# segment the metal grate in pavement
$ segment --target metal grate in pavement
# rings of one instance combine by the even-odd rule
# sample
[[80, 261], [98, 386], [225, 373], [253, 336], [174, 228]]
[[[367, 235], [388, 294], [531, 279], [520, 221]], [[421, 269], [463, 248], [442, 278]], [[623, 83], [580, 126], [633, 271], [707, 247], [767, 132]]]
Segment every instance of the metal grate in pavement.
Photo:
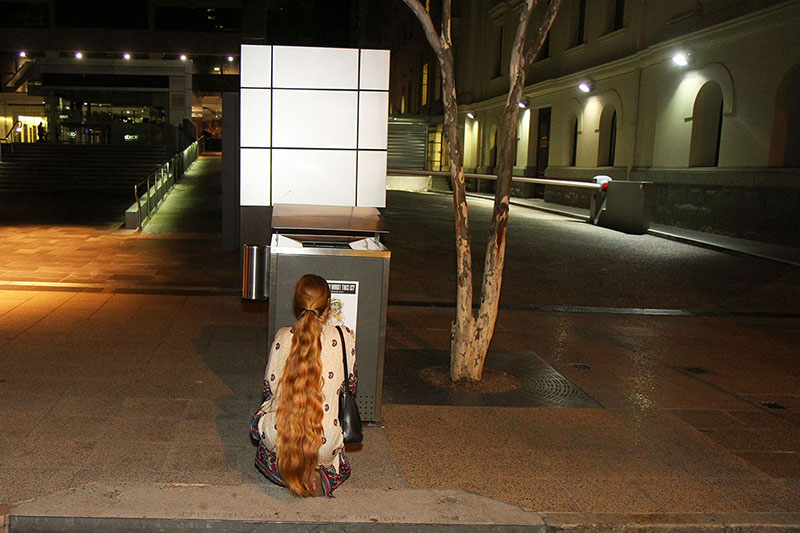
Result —
[[449, 362], [449, 351], [439, 350], [386, 349], [383, 391], [383, 402], [391, 404], [407, 404], [465, 406], [601, 408], [599, 403], [544, 361], [533, 352], [492, 351], [488, 354], [486, 368], [511, 374], [521, 380], [521, 386], [515, 390], [507, 392], [485, 393], [466, 391], [434, 386], [419, 376], [423, 369], [433, 366], [446, 366]]

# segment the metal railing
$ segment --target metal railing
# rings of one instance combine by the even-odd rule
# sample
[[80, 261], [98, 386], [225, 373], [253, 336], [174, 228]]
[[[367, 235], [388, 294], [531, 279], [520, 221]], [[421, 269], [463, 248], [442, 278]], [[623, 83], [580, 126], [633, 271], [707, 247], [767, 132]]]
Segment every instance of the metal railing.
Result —
[[[521, 176], [512, 176], [512, 183], [527, 183], [554, 186], [588, 189], [593, 191], [590, 201], [589, 223], [597, 224], [601, 213], [605, 208], [607, 197], [603, 183], [606, 179], [598, 181], [596, 176], [594, 181], [590, 182], [527, 177]], [[432, 176], [450, 177], [450, 171], [438, 171], [395, 169], [387, 169], [387, 175], [395, 175], [399, 176], [408, 175], [434, 177]], [[465, 173], [463, 177], [473, 179], [489, 181], [496, 181], [498, 176], [489, 174]], [[610, 179], [607, 175], [601, 177]]]
[[145, 223], [157, 211], [160, 204], [176, 182], [182, 178], [185, 173], [197, 159], [199, 152], [199, 138], [181, 152], [175, 154], [157, 170], [140, 182], [134, 185], [134, 194], [136, 210], [136, 227], [138, 231], [142, 230]]
[[[14, 123], [10, 129], [0, 143], [0, 162], [2, 162], [2, 145], [5, 144], [10, 144], [12, 155], [14, 152], [14, 139], [13, 134], [17, 132], [15, 127], [19, 124], [22, 127], [22, 123], [18, 120], [14, 122]], [[11, 142], [9, 143], [8, 140], [9, 136], [11, 136]]]
[[[521, 176], [512, 176], [512, 182], [519, 183], [526, 183], [561, 186], [592, 189], [596, 190], [601, 188], [601, 184], [594, 182], [575, 181], [540, 178], [533, 178]], [[414, 170], [402, 169], [387, 169], [387, 175], [398, 175], [433, 176], [450, 177], [450, 171], [444, 171]], [[471, 178], [480, 180], [493, 181], [497, 181], [497, 176], [489, 174], [465, 173], [465, 178]]]

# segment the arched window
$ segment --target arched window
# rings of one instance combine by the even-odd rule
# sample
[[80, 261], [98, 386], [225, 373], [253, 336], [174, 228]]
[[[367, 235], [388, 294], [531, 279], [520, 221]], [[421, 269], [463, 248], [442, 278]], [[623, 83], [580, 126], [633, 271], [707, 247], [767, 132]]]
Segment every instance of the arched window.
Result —
[[693, 108], [691, 142], [689, 160], [689, 167], [710, 167], [717, 166], [719, 162], [723, 106], [723, 94], [721, 88], [716, 82], [711, 81], [704, 84], [698, 92]]
[[575, 117], [573, 117], [571, 122], [570, 135], [570, 141], [569, 162], [568, 166], [576, 166], [577, 157], [578, 137], [578, 119]]
[[778, 167], [800, 167], [800, 65], [785, 76], [778, 88], [775, 106], [770, 153], [770, 165]]
[[615, 161], [615, 156], [617, 129], [617, 115], [616, 110], [613, 105], [607, 104], [604, 108], [601, 115], [599, 127], [598, 152], [597, 166], [613, 166]]

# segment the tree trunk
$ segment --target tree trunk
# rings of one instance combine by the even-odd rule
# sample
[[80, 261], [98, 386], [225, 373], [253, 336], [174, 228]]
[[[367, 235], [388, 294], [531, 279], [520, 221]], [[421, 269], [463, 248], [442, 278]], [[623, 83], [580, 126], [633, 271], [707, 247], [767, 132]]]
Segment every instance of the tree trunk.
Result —
[[403, 0], [419, 20], [427, 39], [437, 56], [441, 69], [444, 112], [444, 134], [450, 150], [450, 165], [455, 217], [457, 289], [456, 318], [451, 329], [451, 380], [456, 381], [480, 381], [485, 361], [496, 324], [504, 264], [509, 207], [509, 201], [519, 107], [527, 70], [542, 47], [562, 0], [551, 0], [544, 19], [533, 42], [526, 53], [525, 39], [533, 10], [538, 0], [526, 0], [526, 5], [521, 14], [510, 61], [510, 85], [499, 138], [498, 169], [493, 215], [487, 246], [481, 292], [481, 302], [476, 316], [472, 307], [473, 300], [471, 243], [464, 176], [461, 142], [459, 133], [456, 89], [450, 29], [451, 0], [443, 0], [441, 33], [437, 35], [430, 16], [419, 0]]

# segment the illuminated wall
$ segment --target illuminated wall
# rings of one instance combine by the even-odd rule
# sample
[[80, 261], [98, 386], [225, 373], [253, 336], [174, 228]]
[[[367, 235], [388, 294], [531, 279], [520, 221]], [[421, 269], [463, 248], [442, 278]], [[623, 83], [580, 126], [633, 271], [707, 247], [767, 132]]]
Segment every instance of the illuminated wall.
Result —
[[270, 206], [278, 203], [380, 207], [385, 207], [388, 107], [389, 51], [299, 47], [243, 45], [241, 51], [240, 202], [241, 206]]

